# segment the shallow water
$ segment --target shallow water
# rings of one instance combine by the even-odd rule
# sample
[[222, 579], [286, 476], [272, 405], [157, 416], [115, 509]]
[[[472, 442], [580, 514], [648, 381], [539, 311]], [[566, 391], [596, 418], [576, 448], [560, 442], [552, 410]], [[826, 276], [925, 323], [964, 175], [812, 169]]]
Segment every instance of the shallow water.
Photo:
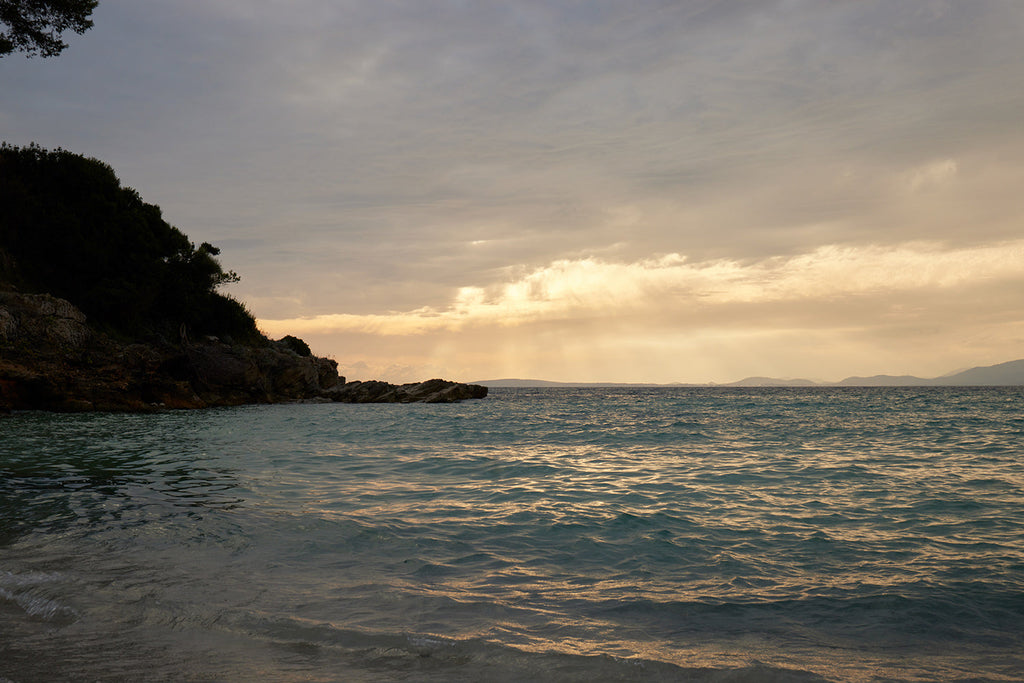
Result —
[[17, 682], [54, 680], [383, 681], [394, 680], [1021, 681], [1024, 670], [1024, 389], [679, 389], [493, 390], [488, 399], [455, 405], [286, 405], [144, 415], [22, 413], [0, 420], [0, 678]]

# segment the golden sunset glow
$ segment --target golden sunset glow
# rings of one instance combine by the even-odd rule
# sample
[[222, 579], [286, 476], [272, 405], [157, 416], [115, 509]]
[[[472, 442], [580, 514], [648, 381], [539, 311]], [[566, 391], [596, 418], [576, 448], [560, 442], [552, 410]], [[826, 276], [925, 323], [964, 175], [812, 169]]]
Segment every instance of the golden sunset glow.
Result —
[[474, 326], [511, 326], [573, 318], [585, 319], [605, 315], [624, 317], [655, 315], [674, 317], [684, 308], [696, 319], [732, 304], [767, 303], [797, 303], [806, 305], [810, 314], [816, 304], [854, 297], [871, 297], [879, 302], [920, 291], [930, 292], [997, 285], [1024, 287], [1024, 240], [995, 246], [950, 250], [927, 244], [910, 244], [896, 249], [823, 247], [810, 254], [746, 264], [725, 260], [693, 265], [677, 254], [630, 264], [614, 264], [595, 259], [555, 262], [511, 282], [484, 287], [462, 286], [446, 309], [426, 307], [407, 312], [363, 315], [330, 314], [307, 318], [260, 321], [262, 328], [271, 335], [285, 334], [289, 329], [305, 334], [351, 332], [390, 336], [417, 335], [441, 330], [458, 331]]
[[[816, 355], [810, 346], [838, 349], [875, 329], [913, 324], [920, 332], [904, 331], [906, 342], [920, 344], [940, 329], [957, 327], [965, 319], [943, 320], [943, 312], [957, 309], [981, 331], [979, 315], [968, 312], [973, 303], [1006, 290], [1024, 290], [1024, 240], [989, 246], [952, 249], [922, 242], [889, 247], [822, 247], [809, 254], [745, 262], [731, 260], [691, 263], [677, 253], [633, 263], [611, 263], [597, 258], [558, 261], [498, 285], [461, 287], [446, 307], [425, 307], [410, 311], [360, 315], [330, 314], [307, 318], [260, 321], [261, 328], [274, 337], [292, 332], [310, 338], [357, 335], [381, 338], [389, 348], [407, 348], [403, 355], [415, 358], [417, 346], [439, 344], [438, 336], [449, 335], [448, 346], [475, 356], [480, 337], [491, 335], [520, 339], [520, 345], [537, 332], [566, 349], [570, 344], [575, 357], [616, 358], [625, 367], [670, 367], [681, 350], [709, 355], [712, 349], [757, 344], [778, 354], [774, 346], [793, 346], [792, 352]], [[1019, 337], [1020, 324], [984, 326], [984, 335], [1004, 336], [1008, 354]], [[559, 342], [551, 339], [555, 325], [562, 330]], [[632, 348], [637, 356], [622, 354]]]

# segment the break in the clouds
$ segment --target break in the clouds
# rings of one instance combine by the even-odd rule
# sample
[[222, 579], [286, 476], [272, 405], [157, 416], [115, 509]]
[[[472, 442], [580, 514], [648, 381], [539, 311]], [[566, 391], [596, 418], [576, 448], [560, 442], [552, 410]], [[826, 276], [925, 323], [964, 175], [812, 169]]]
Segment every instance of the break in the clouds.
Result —
[[358, 375], [400, 379], [435, 373], [466, 380], [509, 375], [575, 380], [726, 381], [745, 374], [837, 376], [879, 372], [927, 374], [1023, 356], [1021, 325], [1024, 131], [1021, 127], [1024, 6], [999, 0], [676, 2], [374, 2], [187, 0], [141, 3], [101, 0], [91, 29], [58, 60], [0, 60], [0, 136], [10, 142], [60, 146], [104, 159], [189, 236], [222, 246], [224, 262], [244, 278], [233, 290], [275, 334], [293, 331]]
[[[726, 259], [693, 264], [677, 254], [631, 263], [612, 263], [598, 259], [564, 260], [518, 275], [499, 285], [460, 288], [446, 307], [367, 315], [333, 314], [298, 319], [261, 321], [265, 330], [281, 336], [290, 330], [312, 339], [353, 336], [391, 340], [390, 352], [400, 349], [408, 356], [425, 347], [456, 346], [464, 333], [472, 357], [480, 354], [472, 345], [482, 338], [494, 338], [499, 348], [517, 347], [535, 363], [551, 342], [575, 348], [573, 363], [607, 360], [603, 379], [626, 381], [664, 381], [665, 368], [690, 367], [691, 377], [721, 363], [714, 348], [690, 348], [693, 340], [732, 343], [745, 339], [759, 343], [749, 357], [724, 364], [751, 375], [771, 350], [805, 358], [805, 372], [828, 372], [827, 360], [839, 341], [859, 348], [859, 354], [846, 349], [844, 361], [859, 371], [895, 350], [902, 354], [940, 342], [956, 349], [973, 336], [998, 334], [1001, 317], [1014, 321], [1001, 331], [1011, 336], [1010, 353], [1023, 328], [1014, 318], [1024, 300], [1024, 240], [982, 247], [946, 249], [934, 244], [917, 243], [886, 247], [821, 247], [811, 253], [744, 262]], [[372, 368], [364, 363], [351, 369], [358, 373], [386, 371], [389, 358], [383, 357]], [[545, 367], [548, 376], [566, 377], [564, 368]], [[467, 364], [462, 373], [483, 372], [488, 368]], [[872, 336], [887, 347], [883, 350], [869, 348]], [[683, 348], [689, 352], [685, 358], [673, 360]], [[942, 362], [953, 362], [947, 354], [938, 354]], [[716, 375], [699, 377], [701, 381], [715, 381]], [[935, 359], [919, 365], [933, 368]], [[821, 349], [822, 338], [833, 342]], [[658, 343], [671, 339], [676, 345]]]
[[[803, 329], [836, 324], [836, 305], [847, 299], [869, 300], [882, 315], [905, 298], [926, 294], [953, 297], [1000, 288], [1024, 293], [1024, 240], [990, 246], [948, 250], [928, 244], [854, 248], [822, 247], [811, 253], [752, 262], [721, 260], [692, 264], [678, 254], [632, 263], [611, 263], [597, 259], [561, 260], [490, 287], [462, 287], [445, 308], [424, 307], [406, 312], [366, 315], [334, 314], [262, 323], [270, 331], [285, 335], [289, 329], [304, 333], [357, 332], [388, 336], [414, 335], [438, 331], [457, 331], [482, 325], [512, 327], [541, 323], [610, 317], [656, 328], [682, 323], [698, 327], [710, 325], [764, 324], [764, 318], [775, 315], [772, 306], [784, 305], [791, 308], [788, 318]], [[855, 321], [848, 313], [839, 313], [838, 318], [847, 324]], [[728, 315], [727, 306], [742, 307], [742, 314]], [[871, 318], [856, 323], [871, 324]], [[980, 303], [970, 296], [970, 304]], [[752, 309], [749, 304], [765, 304]]]

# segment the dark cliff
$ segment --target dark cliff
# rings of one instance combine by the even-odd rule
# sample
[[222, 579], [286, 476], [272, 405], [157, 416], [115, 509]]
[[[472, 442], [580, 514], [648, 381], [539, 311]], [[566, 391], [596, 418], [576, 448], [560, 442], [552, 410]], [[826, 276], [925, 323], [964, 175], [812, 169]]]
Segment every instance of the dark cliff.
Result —
[[210, 337], [199, 343], [163, 344], [123, 343], [89, 327], [83, 313], [66, 301], [46, 294], [24, 294], [0, 291], [0, 410], [35, 409], [66, 411], [100, 410], [141, 411], [163, 408], [191, 408], [308, 399], [320, 396], [323, 390], [344, 382], [338, 375], [335, 361], [298, 354], [284, 343], [267, 341], [263, 346], [228, 344]]

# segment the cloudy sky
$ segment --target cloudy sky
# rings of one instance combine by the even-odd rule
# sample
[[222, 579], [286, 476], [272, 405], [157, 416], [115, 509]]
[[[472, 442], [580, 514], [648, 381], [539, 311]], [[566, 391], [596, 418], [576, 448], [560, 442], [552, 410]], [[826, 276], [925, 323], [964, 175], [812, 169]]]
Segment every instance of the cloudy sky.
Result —
[[243, 277], [228, 292], [245, 302], [271, 337], [295, 333], [352, 379], [414, 380], [437, 376], [466, 381], [516, 376], [571, 381], [726, 382], [754, 374], [831, 380], [877, 373], [931, 375], [1024, 357], [1024, 3], [1014, 0], [631, 0], [99, 0], [92, 31], [67, 37], [71, 48], [52, 60], [14, 55], [0, 59], [0, 138], [17, 145], [33, 142], [101, 158], [192, 239], [221, 246], [223, 264]]

